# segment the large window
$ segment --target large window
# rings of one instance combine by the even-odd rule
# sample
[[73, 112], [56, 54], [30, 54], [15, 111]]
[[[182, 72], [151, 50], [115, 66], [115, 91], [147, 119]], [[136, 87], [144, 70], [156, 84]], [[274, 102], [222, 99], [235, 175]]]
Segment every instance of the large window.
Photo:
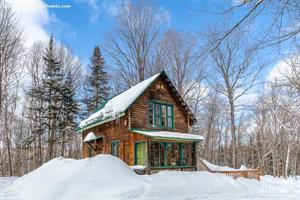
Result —
[[150, 166], [155, 168], [156, 167], [158, 168], [163, 167], [167, 168], [171, 167], [172, 168], [174, 167], [195, 166], [195, 152], [194, 154], [195, 149], [195, 145], [196, 144], [192, 143], [160, 142], [156, 142], [152, 141], [153, 142], [150, 142], [149, 152], [150, 150], [149, 156]]
[[150, 145], [150, 166], [155, 167], [164, 166], [164, 147], [163, 143], [157, 142], [152, 142]]
[[167, 146], [167, 162], [168, 166], [180, 166], [181, 162], [180, 164], [180, 147], [178, 143], [169, 143]]
[[117, 157], [119, 157], [119, 141], [113, 141], [111, 144], [111, 154]]
[[155, 102], [149, 102], [148, 111], [149, 114], [148, 119], [149, 124], [151, 127], [168, 128], [173, 128], [173, 106], [167, 104]]
[[194, 159], [190, 159], [190, 158], [194, 158], [193, 151], [194, 146], [191, 144], [180, 144], [181, 146], [181, 165], [187, 165], [191, 166], [194, 165]]

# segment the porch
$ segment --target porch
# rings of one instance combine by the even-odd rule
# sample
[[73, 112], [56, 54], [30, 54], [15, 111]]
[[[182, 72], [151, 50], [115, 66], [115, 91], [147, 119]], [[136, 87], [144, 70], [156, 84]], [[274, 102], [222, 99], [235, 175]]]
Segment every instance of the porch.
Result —
[[[169, 132], [163, 131], [145, 131], [133, 130], [133, 133], [137, 134], [141, 134], [144, 136], [145, 140], [134, 141], [134, 164], [133, 168], [134, 168], [136, 172], [140, 174], [144, 173], [151, 174], [163, 170], [191, 171], [196, 171], [196, 145], [199, 141], [204, 140], [202, 136], [184, 133]], [[144, 166], [144, 169], [142, 170], [141, 166]], [[136, 170], [134, 166], [137, 166]]]

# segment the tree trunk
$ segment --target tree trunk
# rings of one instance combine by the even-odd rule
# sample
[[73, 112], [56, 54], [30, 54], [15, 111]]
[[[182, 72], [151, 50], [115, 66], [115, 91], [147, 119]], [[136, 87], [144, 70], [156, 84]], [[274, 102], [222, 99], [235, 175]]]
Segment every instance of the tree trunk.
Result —
[[291, 148], [290, 150], [290, 145], [288, 142], [287, 146], [287, 150], [286, 159], [285, 166], [284, 177], [287, 178], [288, 176], [289, 162], [290, 156], [290, 152]]
[[232, 95], [229, 95], [230, 112], [230, 123], [231, 127], [232, 141], [232, 166], [235, 168], [237, 168], [237, 157], [236, 140], [236, 135], [235, 118], [235, 109]]
[[61, 149], [61, 156], [64, 157], [65, 156], [64, 152], [65, 154], [65, 132], [63, 129], [62, 134]]

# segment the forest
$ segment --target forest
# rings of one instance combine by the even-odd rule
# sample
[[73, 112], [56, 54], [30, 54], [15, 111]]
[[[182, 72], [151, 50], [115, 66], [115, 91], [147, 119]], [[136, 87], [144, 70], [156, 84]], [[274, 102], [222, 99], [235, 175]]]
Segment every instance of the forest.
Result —
[[[84, 64], [74, 51], [51, 35], [47, 43], [38, 40], [30, 48], [25, 47], [22, 30], [14, 11], [5, 0], [0, 0], [0, 176], [19, 176], [29, 173], [51, 159], [60, 156], [81, 159], [81, 135], [75, 133], [79, 122], [91, 114], [106, 100], [158, 72], [165, 71], [198, 119], [193, 128], [193, 133], [203, 135], [206, 139], [200, 146], [200, 157], [212, 163], [238, 168], [243, 165], [249, 168], [260, 168], [262, 174], [286, 177], [300, 175], [300, 56], [299, 52], [300, 14], [300, 5], [298, 1], [265, 0], [239, 1], [234, 5], [229, 4], [216, 14], [223, 16], [223, 21], [209, 25], [206, 30], [192, 31], [182, 31], [165, 26], [165, 16], [159, 14], [156, 4], [143, 1], [126, 1], [119, 12], [114, 30], [105, 34], [105, 41], [96, 45], [91, 51], [89, 62]], [[274, 76], [263, 78], [269, 68], [276, 65], [281, 65]], [[268, 16], [267, 22], [258, 28], [259, 19]], [[218, 12], [206, 9], [194, 12]], [[187, 9], [194, 9], [184, 4]]]

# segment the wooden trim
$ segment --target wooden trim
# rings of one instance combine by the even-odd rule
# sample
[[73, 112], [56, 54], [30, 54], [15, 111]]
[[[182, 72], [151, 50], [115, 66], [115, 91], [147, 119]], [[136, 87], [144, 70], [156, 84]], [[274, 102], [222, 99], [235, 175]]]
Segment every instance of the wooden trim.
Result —
[[[90, 129], [105, 123], [112, 121], [116, 119], [116, 117], [114, 118], [107, 118], [103, 120], [99, 120], [88, 125], [80, 129], [76, 130], [76, 133], [80, 133], [88, 129]], [[119, 118], [124, 116], [125, 114], [125, 112], [123, 112], [119, 114], [118, 117]]]
[[188, 113], [187, 116], [187, 121], [188, 129], [188, 133], [190, 130], [190, 117]]
[[146, 140], [147, 144], [147, 160], [146, 158], [147, 164], [147, 168], [150, 168], [150, 144], [148, 136], [147, 138], [147, 142]]
[[[145, 143], [145, 145], [147, 145], [147, 143], [146, 141], [135, 141], [134, 144], [134, 154], [133, 152], [134, 156], [133, 162], [135, 166], [136, 164], [137, 166], [136, 161], [136, 145], [140, 143]], [[147, 148], [147, 146], [144, 148], [146, 148], [145, 151], [148, 149]], [[146, 155], [147, 157], [147, 152], [144, 153], [146, 153], [145, 157]], [[146, 157], [145, 159], [147, 159]], [[145, 161], [146, 163], [146, 160]]]
[[128, 110], [128, 128], [131, 129], [131, 109], [130, 108], [132, 107], [129, 107]]

